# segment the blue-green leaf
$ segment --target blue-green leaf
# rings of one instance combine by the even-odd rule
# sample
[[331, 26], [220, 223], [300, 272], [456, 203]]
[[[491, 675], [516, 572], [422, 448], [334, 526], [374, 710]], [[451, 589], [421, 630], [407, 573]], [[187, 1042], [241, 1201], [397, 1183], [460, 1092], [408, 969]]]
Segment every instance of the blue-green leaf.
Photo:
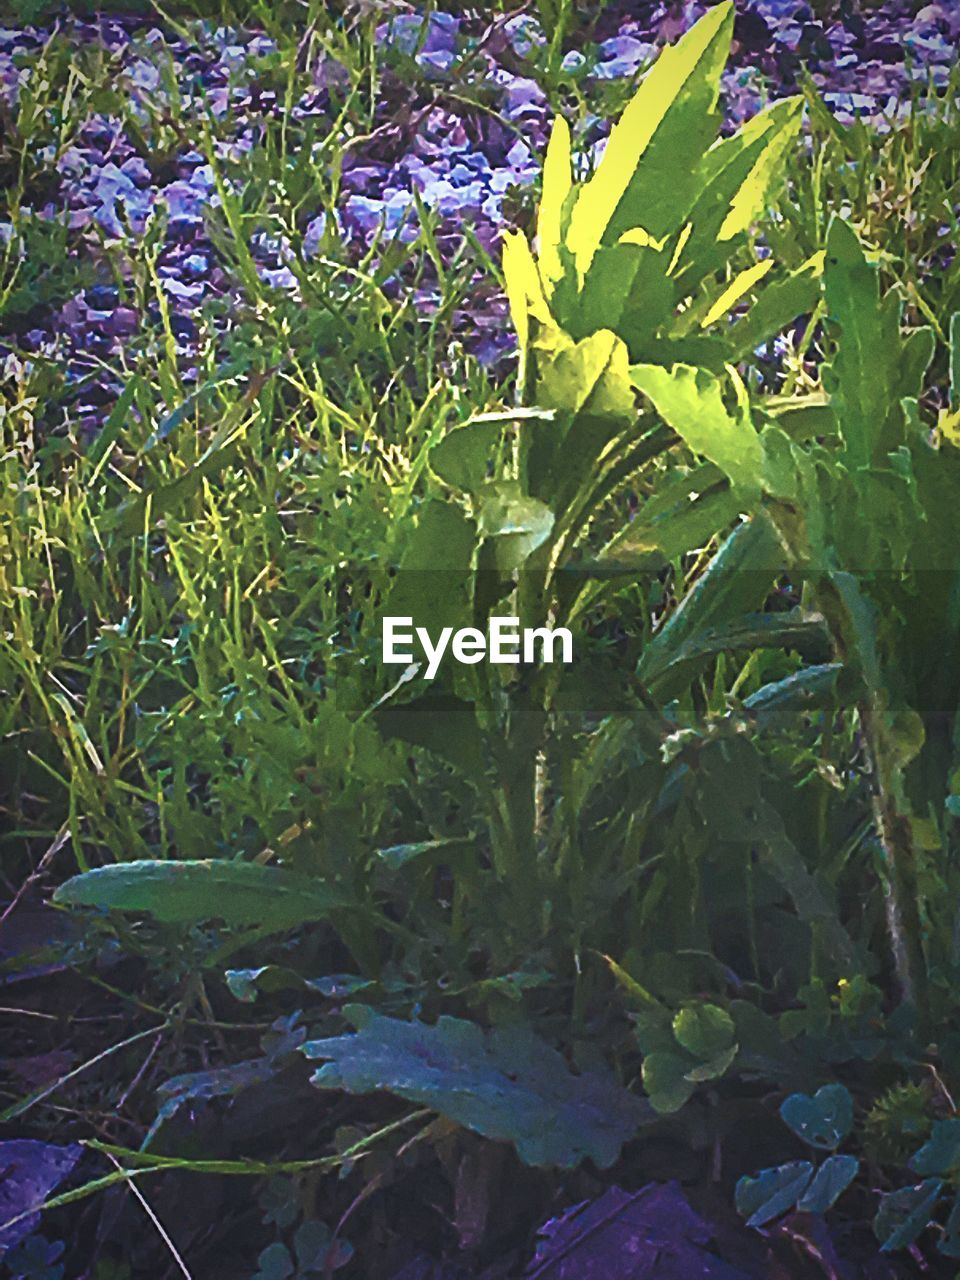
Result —
[[930, 1139], [915, 1153], [909, 1162], [909, 1168], [921, 1177], [951, 1173], [960, 1166], [960, 1119], [952, 1118], [935, 1122]]
[[859, 1168], [858, 1158], [848, 1155], [839, 1155], [835, 1154], [828, 1157], [817, 1170], [811, 1182], [798, 1201], [796, 1206], [799, 1211], [822, 1214], [830, 1208], [855, 1178]]
[[813, 1096], [796, 1093], [786, 1099], [780, 1107], [781, 1118], [796, 1135], [809, 1145], [819, 1148], [833, 1150], [850, 1132], [853, 1125], [853, 1104], [851, 1095], [844, 1085], [832, 1084], [821, 1087]]
[[875, 1234], [880, 1243], [882, 1252], [890, 1252], [905, 1248], [912, 1244], [928, 1225], [940, 1196], [943, 1184], [940, 1179], [933, 1178], [915, 1186], [907, 1187], [883, 1196], [873, 1224]]
[[485, 1032], [469, 1021], [442, 1015], [434, 1025], [385, 1017], [364, 1006], [350, 1005], [342, 1011], [357, 1032], [306, 1043], [302, 1050], [309, 1059], [329, 1059], [312, 1077], [317, 1087], [359, 1093], [384, 1090], [429, 1108], [489, 1138], [513, 1143], [526, 1164], [571, 1168], [587, 1157], [602, 1169], [616, 1161], [622, 1146], [649, 1115], [647, 1105], [605, 1074], [587, 1072], [574, 1076], [560, 1054], [520, 1024]]
[[780, 1166], [764, 1169], [754, 1177], [744, 1176], [737, 1182], [735, 1200], [737, 1211], [747, 1219], [747, 1226], [760, 1227], [792, 1209], [808, 1187], [813, 1176], [814, 1166], [808, 1161], [795, 1161]]

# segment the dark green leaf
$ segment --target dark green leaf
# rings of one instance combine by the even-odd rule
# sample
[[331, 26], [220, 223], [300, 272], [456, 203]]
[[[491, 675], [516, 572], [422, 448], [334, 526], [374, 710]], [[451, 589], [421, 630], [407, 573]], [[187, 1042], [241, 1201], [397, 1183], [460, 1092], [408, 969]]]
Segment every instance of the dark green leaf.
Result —
[[952, 1118], [935, 1122], [929, 1139], [915, 1154], [909, 1162], [909, 1168], [921, 1177], [950, 1174], [960, 1166], [960, 1119]]
[[917, 1185], [901, 1189], [883, 1196], [873, 1224], [875, 1234], [884, 1252], [890, 1252], [905, 1248], [914, 1242], [929, 1223], [942, 1191], [942, 1180], [933, 1178]]
[[286, 870], [253, 863], [210, 859], [197, 861], [145, 860], [112, 865], [73, 877], [58, 888], [53, 900], [62, 905], [149, 913], [164, 923], [197, 923], [218, 918], [230, 926], [252, 926], [276, 932], [329, 917], [330, 912], [348, 905], [344, 895], [319, 881]]
[[696, 1057], [707, 1061], [728, 1050], [732, 1046], [734, 1035], [734, 1024], [728, 1013], [717, 1005], [705, 1003], [697, 1005], [690, 1005], [678, 1012], [673, 1021], [673, 1030], [676, 1039], [681, 1046]]
[[643, 1060], [642, 1069], [643, 1084], [653, 1107], [659, 1113], [668, 1114], [679, 1110], [694, 1092], [695, 1084], [686, 1077], [692, 1066], [691, 1060], [673, 1052], [658, 1052], [649, 1053]]

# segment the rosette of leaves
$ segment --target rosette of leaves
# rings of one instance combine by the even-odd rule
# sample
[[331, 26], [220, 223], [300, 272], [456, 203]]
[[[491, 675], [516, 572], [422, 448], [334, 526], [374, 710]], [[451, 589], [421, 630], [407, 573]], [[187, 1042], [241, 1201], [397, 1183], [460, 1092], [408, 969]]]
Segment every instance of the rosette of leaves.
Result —
[[557, 116], [548, 143], [536, 229], [536, 258], [519, 232], [505, 237], [504, 270], [513, 319], [529, 367], [550, 360], [557, 328], [577, 341], [602, 328], [614, 331], [626, 344], [630, 360], [671, 364], [683, 360], [716, 367], [750, 350], [816, 303], [819, 257], [780, 281], [731, 333], [724, 332], [730, 311], [754, 296], [761, 281], [775, 271], [771, 257], [749, 261], [748, 239], [752, 225], [775, 197], [789, 150], [801, 123], [802, 97], [785, 98], [759, 113], [730, 138], [718, 139], [721, 76], [733, 39], [734, 5], [728, 2], [715, 6], [675, 45], [662, 52], [611, 133], [595, 171], [586, 182], [574, 183], [569, 126]]
[[735, 1037], [734, 1022], [725, 1009], [707, 1002], [685, 1006], [672, 1017], [667, 1010], [650, 1011], [636, 1016], [635, 1023], [637, 1040], [644, 1055], [642, 1067], [643, 1084], [652, 1105], [658, 1113], [667, 1114], [679, 1110], [694, 1092], [698, 1084], [719, 1079], [732, 1064], [739, 1050]]

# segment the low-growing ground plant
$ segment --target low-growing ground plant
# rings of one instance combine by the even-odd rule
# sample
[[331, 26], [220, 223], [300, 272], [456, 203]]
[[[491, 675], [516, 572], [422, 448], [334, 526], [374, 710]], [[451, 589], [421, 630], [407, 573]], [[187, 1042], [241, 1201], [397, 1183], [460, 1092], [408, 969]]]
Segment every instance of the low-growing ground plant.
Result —
[[[953, 1258], [959, 1026], [956, 1001], [957, 635], [956, 505], [960, 345], [950, 272], [932, 273], [958, 181], [950, 154], [920, 158], [955, 129], [950, 99], [883, 139], [837, 126], [811, 85], [721, 137], [720, 90], [736, 15], [723, 2], [662, 53], [628, 102], [595, 165], [580, 163], [577, 120], [554, 119], [532, 226], [506, 234], [498, 261], [467, 236], [451, 258], [423, 201], [410, 234], [380, 232], [361, 256], [339, 225], [343, 121], [375, 131], [376, 13], [310, 21], [341, 70], [322, 125], [278, 112], [248, 155], [231, 154], [229, 121], [177, 107], [216, 192], [205, 226], [230, 285], [200, 320], [190, 377], [160, 277], [165, 214], [152, 212], [120, 288], [151, 321], [128, 344], [117, 399], [97, 430], [80, 429], [53, 364], [22, 351], [6, 359], [0, 439], [0, 752], [5, 879], [58, 885], [37, 944], [0, 951], [3, 974], [22, 977], [49, 963], [115, 1007], [123, 1035], [4, 1100], [10, 1166], [37, 1191], [0, 1214], [22, 1275], [59, 1267], [58, 1244], [33, 1233], [42, 1203], [54, 1227], [99, 1189], [178, 1186], [193, 1178], [250, 1220], [249, 1177], [259, 1179], [250, 1274], [408, 1276], [410, 1257], [379, 1251], [403, 1203], [411, 1240], [429, 1239], [441, 1204], [449, 1243], [476, 1273], [561, 1275], [565, 1265], [613, 1267], [610, 1223], [652, 1241], [689, 1274], [725, 1274], [708, 1229], [676, 1190], [640, 1191], [645, 1182], [715, 1183], [748, 1224], [740, 1275], [833, 1265], [832, 1215], [867, 1254], [930, 1246]], [[494, 616], [574, 635], [575, 664], [441, 665], [435, 678], [381, 662], [385, 615], [431, 628], [487, 627]], [[84, 284], [53, 270], [71, 229], [16, 216], [0, 281], [3, 323]], [[515, 373], [466, 355], [454, 324], [482, 272], [503, 282], [518, 347]], [[21, 103], [11, 161], [19, 209], [44, 129], [66, 141], [79, 120], [52, 117], [52, 98]], [[291, 101], [311, 49], [262, 12], [279, 45], [259, 72]], [[571, 10], [545, 5], [544, 75], [555, 99]], [[127, 119], [147, 158], [174, 126], [147, 106]], [[254, 252], [264, 236], [280, 245], [297, 293], [273, 285]], [[557, 1210], [557, 1197], [591, 1204], [552, 1222], [535, 1257], [531, 1228]], [[73, 74], [54, 41], [44, 54], [54, 90]], [[804, 115], [826, 144], [811, 164]], [[891, 216], [889, 193], [906, 191], [909, 217]], [[55, 1110], [67, 1085], [76, 1117]]]

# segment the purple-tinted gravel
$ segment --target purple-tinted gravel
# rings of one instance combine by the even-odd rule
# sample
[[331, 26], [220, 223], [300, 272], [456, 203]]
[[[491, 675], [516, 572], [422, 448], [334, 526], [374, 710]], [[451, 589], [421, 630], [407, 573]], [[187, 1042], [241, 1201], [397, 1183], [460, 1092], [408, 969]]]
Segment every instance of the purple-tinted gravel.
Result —
[[[396, 104], [385, 94], [374, 138], [345, 152], [338, 223], [346, 242], [364, 246], [380, 227], [406, 241], [418, 234], [414, 194], [440, 215], [440, 245], [454, 246], [468, 225], [488, 249], [495, 250], [504, 221], [504, 197], [534, 180], [550, 119], [544, 95], [521, 61], [544, 40], [529, 12], [513, 18], [492, 34], [455, 16], [435, 11], [424, 33], [418, 13], [402, 10], [377, 30], [381, 47], [417, 60], [423, 77], [441, 87], [482, 37], [468, 80], [486, 85], [494, 111], [476, 112], [468, 122], [458, 103], [422, 107], [410, 139], [396, 126]], [[235, 287], [207, 236], [205, 210], [219, 203], [212, 169], [201, 154], [174, 146], [164, 156], [140, 156], [118, 117], [93, 116], [61, 154], [46, 156], [56, 193], [20, 210], [23, 218], [65, 219], [93, 265], [103, 261], [102, 242], [129, 259], [159, 211], [167, 218], [157, 267], [180, 357], [190, 365], [205, 304], [232, 297]], [[738, 7], [733, 58], [724, 79], [724, 108], [729, 128], [748, 118], [769, 98], [793, 92], [803, 63], [842, 123], [860, 117], [880, 127], [905, 109], [912, 80], [946, 84], [960, 34], [960, 5], [934, 2], [913, 16], [905, 0], [891, 0], [862, 14], [823, 21], [797, 0], [756, 0]], [[275, 50], [264, 34], [197, 27], [194, 43], [131, 19], [71, 23], [68, 38], [77, 45], [99, 45], [114, 59], [116, 84], [145, 122], [148, 104], [168, 100], [163, 65], [168, 59], [184, 116], [197, 116], [207, 108], [234, 128], [217, 146], [219, 158], [243, 159], [257, 144], [263, 120], [283, 109], [275, 93], [257, 87], [255, 67]], [[121, 359], [143, 319], [105, 271], [104, 282], [85, 289], [36, 323], [0, 342], [0, 369], [30, 354], [54, 358], [82, 390], [72, 411], [88, 427], [102, 420], [122, 383]], [[589, 85], [637, 75], [665, 40], [674, 40], [706, 10], [699, 2], [657, 4], [640, 1], [606, 9], [592, 50], [568, 52], [563, 68]], [[0, 30], [0, 99], [13, 109], [31, 73], [24, 56], [41, 48], [49, 30]], [[261, 234], [249, 246], [264, 283], [297, 297], [289, 245]], [[325, 116], [329, 90], [342, 81], [342, 69], [320, 58], [312, 87], [291, 109], [298, 122]], [[477, 330], [474, 351], [491, 361], [503, 350], [498, 306]], [[316, 254], [324, 217], [317, 214], [304, 226], [304, 255]], [[602, 148], [605, 125], [595, 121], [597, 149]], [[10, 223], [0, 223], [0, 242], [13, 235]]]

